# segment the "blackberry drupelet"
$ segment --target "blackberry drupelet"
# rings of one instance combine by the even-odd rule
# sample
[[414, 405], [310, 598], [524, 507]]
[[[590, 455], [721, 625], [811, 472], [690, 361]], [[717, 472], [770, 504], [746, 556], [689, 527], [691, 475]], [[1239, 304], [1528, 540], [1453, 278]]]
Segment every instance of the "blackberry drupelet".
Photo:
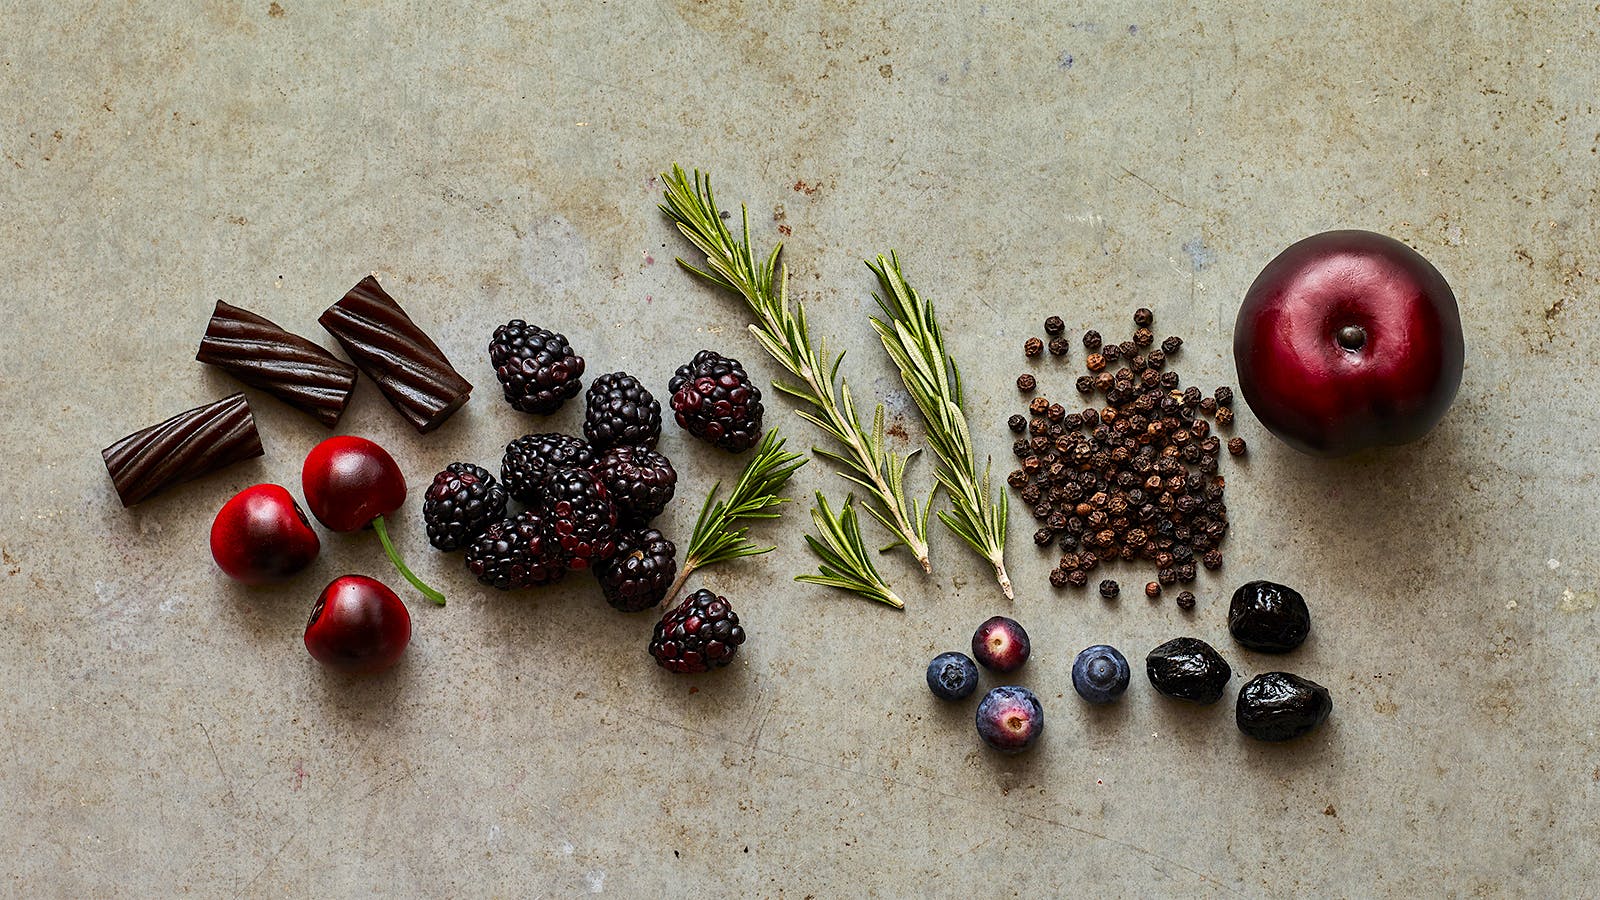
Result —
[[544, 483], [544, 496], [540, 509], [545, 538], [558, 545], [570, 568], [581, 569], [610, 558], [615, 552], [616, 510], [599, 478], [586, 468], [557, 468], [548, 474]]
[[737, 360], [724, 357], [710, 350], [702, 350], [687, 364], [679, 368], [669, 383], [672, 407], [678, 424], [693, 435], [729, 452], [744, 452], [761, 439], [763, 411], [761, 393]]
[[520, 411], [538, 414], [551, 414], [580, 391], [586, 361], [574, 353], [564, 336], [517, 319], [497, 328], [489, 345], [489, 355], [507, 402]]
[[589, 468], [597, 462], [597, 455], [589, 444], [578, 438], [558, 433], [527, 434], [508, 444], [502, 461], [501, 478], [504, 487], [511, 498], [530, 506], [538, 504], [542, 498], [542, 484], [552, 469], [563, 467]]
[[677, 474], [668, 458], [643, 446], [617, 446], [606, 451], [592, 469], [599, 478], [616, 509], [620, 521], [633, 525], [642, 525], [659, 515], [675, 493]]
[[653, 448], [659, 439], [661, 427], [660, 405], [638, 379], [626, 373], [615, 372], [600, 376], [591, 384], [586, 394], [585, 435], [597, 451], [624, 444], [642, 445]]
[[494, 522], [468, 549], [465, 559], [467, 568], [481, 583], [502, 590], [509, 590], [550, 584], [560, 580], [567, 572], [567, 563], [553, 542], [544, 536], [540, 517], [535, 511], [526, 511], [513, 518]]
[[594, 571], [607, 602], [618, 611], [637, 612], [657, 606], [665, 599], [678, 571], [675, 555], [675, 545], [655, 529], [620, 531], [616, 538], [617, 550], [613, 558], [594, 564]]
[[465, 548], [484, 532], [492, 523], [504, 517], [508, 496], [506, 490], [487, 470], [469, 463], [454, 462], [436, 475], [426, 493], [422, 509], [427, 535], [433, 546], [446, 552]]
[[680, 605], [665, 615], [655, 627], [649, 650], [659, 665], [675, 673], [686, 674], [699, 673], [726, 666], [745, 639], [745, 634], [734, 611], [726, 598], [701, 589], [688, 596]]

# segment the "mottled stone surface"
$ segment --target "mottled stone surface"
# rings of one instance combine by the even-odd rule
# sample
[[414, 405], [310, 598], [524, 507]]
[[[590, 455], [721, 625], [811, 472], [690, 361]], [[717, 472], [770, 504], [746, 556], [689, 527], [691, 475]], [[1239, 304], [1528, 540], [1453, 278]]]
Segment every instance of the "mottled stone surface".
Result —
[[[1599, 881], [1594, 418], [1600, 273], [1597, 13], [1591, 3], [1321, 4], [898, 4], [570, 3], [497, 5], [263, 2], [11, 4], [0, 43], [0, 400], [0, 685], [0, 892], [19, 895], [840, 896], [1165, 895], [1556, 896]], [[743, 329], [742, 309], [671, 265], [684, 246], [656, 210], [659, 171], [675, 161], [712, 169], [725, 203], [748, 202], [758, 243], [786, 240], [794, 293], [840, 349], [858, 394], [880, 397], [912, 442], [922, 433], [868, 325], [868, 256], [897, 247], [913, 282], [937, 302], [967, 372], [980, 449], [1006, 462], [1023, 341], [1049, 312], [1112, 334], [1138, 304], [1187, 340], [1180, 370], [1206, 387], [1232, 381], [1229, 338], [1236, 301], [1265, 260], [1294, 239], [1329, 227], [1367, 227], [1406, 239], [1445, 272], [1462, 300], [1469, 356], [1458, 405], [1429, 440], [1399, 452], [1335, 464], [1295, 456], [1240, 413], [1251, 456], [1228, 473], [1235, 526], [1223, 572], [1202, 574], [1192, 618], [1126, 590], [1120, 603], [1049, 589], [1024, 510], [1012, 522], [1014, 605], [1002, 600], [979, 561], [936, 524], [931, 578], [893, 554], [881, 566], [910, 604], [904, 614], [803, 585], [805, 503], [757, 533], [780, 549], [696, 580], [733, 597], [752, 634], [733, 668], [699, 680], [667, 677], [644, 654], [651, 617], [614, 614], [581, 578], [544, 594], [494, 595], [425, 544], [417, 495], [454, 458], [494, 464], [503, 442], [525, 431], [579, 427], [577, 404], [545, 423], [502, 404], [483, 349], [494, 324], [519, 316], [565, 331], [596, 374], [625, 368], [658, 387], [701, 346], [738, 356], [764, 383], [778, 373]], [[226, 298], [332, 347], [315, 317], [372, 271], [478, 389], [438, 433], [418, 437], [363, 378], [340, 430], [377, 438], [399, 457], [415, 494], [393, 527], [404, 553], [452, 598], [442, 611], [414, 601], [415, 641], [401, 668], [367, 681], [329, 676], [308, 659], [299, 636], [316, 591], [346, 570], [398, 581], [371, 534], [327, 535], [316, 568], [282, 589], [245, 590], [223, 580], [204, 549], [211, 516], [229, 494], [259, 480], [298, 486], [299, 460], [325, 432], [303, 415], [252, 391], [267, 455], [123, 511], [98, 457], [115, 438], [236, 389], [191, 359], [214, 300]], [[1178, 634], [1215, 642], [1243, 680], [1281, 666], [1329, 686], [1336, 712], [1316, 735], [1290, 746], [1253, 745], [1233, 728], [1231, 706], [1178, 707], [1137, 681], [1119, 706], [1090, 710], [1071, 693], [1068, 667], [1083, 645], [1111, 642], [1133, 659]], [[1050, 724], [1032, 755], [1001, 759], [977, 745], [969, 703], [942, 706], [922, 686], [922, 666], [1002, 610], [1026, 623], [1035, 651], [1019, 680], [1039, 691]], [[1316, 621], [1308, 644], [1286, 659], [1245, 653], [1225, 635], [1227, 594], [1258, 576], [1300, 587]], [[663, 528], [683, 539], [705, 490], [737, 467], [670, 426], [662, 444], [684, 477]], [[1067, 396], [1083, 351], [1039, 367], [1045, 393]], [[846, 486], [818, 461], [795, 481], [795, 497]], [[805, 447], [816, 435], [776, 398], [769, 416]], [[1112, 567], [1126, 587], [1148, 577]]]

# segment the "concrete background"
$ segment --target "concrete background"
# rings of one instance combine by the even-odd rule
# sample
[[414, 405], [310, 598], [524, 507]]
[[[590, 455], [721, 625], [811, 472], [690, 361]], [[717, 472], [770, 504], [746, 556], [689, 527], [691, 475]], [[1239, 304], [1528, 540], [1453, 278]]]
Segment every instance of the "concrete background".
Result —
[[[1597, 9], [1590, 3], [1100, 4], [590, 4], [5, 3], [0, 58], [0, 389], [1, 605], [0, 890], [15, 895], [841, 896], [845, 895], [1594, 896], [1600, 807], [1593, 413], [1600, 282]], [[1022, 341], [1048, 313], [1110, 332], [1141, 304], [1188, 341], [1179, 370], [1205, 388], [1232, 380], [1229, 340], [1237, 298], [1278, 248], [1325, 227], [1362, 226], [1402, 237], [1436, 262], [1461, 297], [1470, 351], [1458, 404], [1424, 443], [1338, 464], [1298, 457], [1240, 416], [1253, 454], [1228, 474], [1234, 522], [1224, 571], [1202, 575], [1199, 610], [1051, 592], [1024, 514], [1012, 523], [1013, 605], [1001, 599], [978, 561], [935, 525], [932, 578], [893, 555], [882, 566], [910, 606], [904, 614], [789, 581], [813, 565], [801, 542], [806, 505], [757, 532], [780, 552], [711, 571], [700, 582], [732, 597], [752, 636], [731, 669], [698, 680], [666, 676], [643, 654], [651, 617], [614, 614], [581, 578], [544, 594], [498, 595], [425, 545], [415, 495], [451, 459], [493, 463], [508, 438], [547, 426], [502, 404], [482, 349], [493, 326], [516, 315], [565, 331], [596, 373], [624, 368], [659, 386], [702, 345], [740, 357], [763, 382], [774, 376], [733, 301], [694, 284], [670, 263], [685, 248], [656, 210], [659, 171], [676, 161], [713, 170], [725, 205], [748, 201], [760, 245], [785, 237], [796, 295], [841, 348], [852, 384], [902, 414], [906, 402], [868, 328], [866, 256], [898, 247], [915, 284], [936, 301], [967, 371], [981, 450], [1005, 457]], [[355, 570], [400, 586], [371, 535], [327, 535], [316, 568], [281, 589], [241, 590], [218, 574], [204, 544], [213, 512], [234, 490], [267, 479], [291, 486], [320, 426], [252, 392], [268, 455], [124, 512], [97, 454], [116, 437], [235, 389], [191, 360], [213, 300], [225, 297], [331, 346], [315, 315], [373, 270], [479, 389], [441, 432], [419, 439], [364, 380], [340, 431], [368, 435], [395, 451], [415, 491], [394, 530], [418, 570], [452, 597], [446, 610], [412, 602], [416, 638], [399, 669], [361, 681], [321, 672], [299, 643], [311, 600], [330, 577]], [[1326, 728], [1296, 746], [1255, 746], [1234, 730], [1229, 704], [1194, 710], [1160, 700], [1141, 677], [1119, 707], [1091, 712], [1072, 695], [1067, 672], [1078, 648], [1105, 640], [1135, 657], [1179, 633], [1213, 640], [1243, 678], [1280, 664], [1331, 687], [1337, 708]], [[1036, 654], [1021, 675], [1045, 700], [1048, 731], [1032, 755], [1004, 760], [977, 745], [970, 704], [942, 706], [922, 686], [923, 664], [999, 611], [1031, 629]], [[1267, 576], [1302, 587], [1316, 618], [1312, 640], [1284, 661], [1244, 653], [1226, 638], [1223, 610], [1234, 585]], [[711, 482], [735, 470], [669, 426], [663, 441], [684, 479], [663, 527], [682, 539]], [[793, 484], [796, 498], [844, 484], [817, 462]], [[1046, 393], [1065, 394], [1082, 355], [1042, 370]], [[778, 400], [769, 418], [805, 447], [815, 435]], [[551, 424], [576, 429], [582, 409], [569, 405]]]

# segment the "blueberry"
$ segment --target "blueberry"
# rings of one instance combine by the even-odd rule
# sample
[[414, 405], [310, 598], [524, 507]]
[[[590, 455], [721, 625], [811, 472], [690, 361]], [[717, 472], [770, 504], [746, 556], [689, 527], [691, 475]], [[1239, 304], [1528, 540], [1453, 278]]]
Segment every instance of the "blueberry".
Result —
[[979, 735], [988, 746], [1003, 753], [1012, 754], [1019, 753], [1031, 746], [1042, 732], [1044, 725], [1042, 707], [1033, 692], [1020, 686], [1002, 686], [990, 690], [980, 703], [976, 716], [976, 724]]
[[980, 625], [972, 637], [972, 652], [978, 663], [995, 672], [1008, 673], [1020, 668], [1027, 661], [1030, 651], [1029, 636], [1020, 624], [1013, 620], [1002, 616], [994, 616]]
[[979, 673], [976, 665], [972, 659], [960, 652], [946, 652], [935, 657], [928, 666], [926, 674], [927, 684], [935, 696], [945, 700], [957, 700], [966, 698], [975, 692], [978, 683]]
[[1126, 689], [1130, 680], [1130, 668], [1126, 659], [1119, 651], [1109, 645], [1095, 645], [1085, 649], [1077, 656], [1072, 669], [1073, 685], [1082, 698], [1090, 703], [1103, 704], [1116, 700]]

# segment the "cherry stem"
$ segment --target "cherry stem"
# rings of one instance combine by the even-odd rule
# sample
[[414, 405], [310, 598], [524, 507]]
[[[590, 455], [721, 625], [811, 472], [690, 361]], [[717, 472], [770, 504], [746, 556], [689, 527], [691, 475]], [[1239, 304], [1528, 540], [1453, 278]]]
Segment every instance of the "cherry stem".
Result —
[[1340, 346], [1349, 351], [1355, 351], [1361, 349], [1366, 341], [1366, 332], [1358, 325], [1347, 325], [1340, 328], [1336, 334], [1336, 339]]
[[439, 606], [447, 605], [443, 594], [421, 581], [403, 562], [389, 536], [382, 516], [377, 516], [371, 523], [379, 538], [387, 555], [400, 574], [427, 599]]

